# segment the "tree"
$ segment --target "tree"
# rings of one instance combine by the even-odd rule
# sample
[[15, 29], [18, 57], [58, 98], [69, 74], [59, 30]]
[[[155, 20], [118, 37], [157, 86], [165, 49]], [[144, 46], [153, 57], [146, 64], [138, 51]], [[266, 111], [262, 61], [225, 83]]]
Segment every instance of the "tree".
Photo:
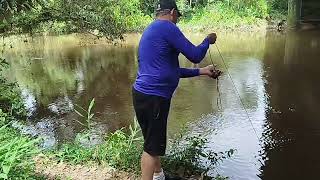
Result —
[[140, 8], [142, 11], [144, 13], [148, 15], [152, 15], [154, 12], [155, 7], [157, 0], [139, 0], [140, 2]]
[[10, 0], [1, 1], [2, 12], [2, 18], [0, 26], [0, 32], [13, 31], [20, 33], [25, 33], [32, 32], [43, 24], [50, 22], [56, 22], [64, 24], [68, 28], [68, 32], [87, 32], [92, 33], [93, 31], [98, 32], [97, 36], [104, 36], [111, 40], [117, 38], [121, 38], [123, 33], [127, 32], [132, 27], [140, 23], [144, 16], [139, 7], [140, 0], [58, 0], [51, 0], [43, 3], [44, 0], [15, 0], [15, 3], [8, 3]]

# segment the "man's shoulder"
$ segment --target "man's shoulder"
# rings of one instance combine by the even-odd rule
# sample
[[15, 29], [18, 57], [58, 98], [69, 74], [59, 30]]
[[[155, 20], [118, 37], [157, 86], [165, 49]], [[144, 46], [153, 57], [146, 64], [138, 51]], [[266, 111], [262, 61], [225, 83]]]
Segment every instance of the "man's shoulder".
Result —
[[177, 37], [181, 32], [179, 28], [173, 23], [169, 21], [163, 20], [156, 20], [150, 24], [144, 31], [141, 38], [140, 42], [157, 40], [162, 39], [173, 39]]
[[178, 28], [177, 29], [179, 28], [173, 23], [169, 21], [165, 20], [156, 20], [152, 22], [147, 28], [148, 29], [155, 29], [159, 30], [168, 29], [174, 29]]

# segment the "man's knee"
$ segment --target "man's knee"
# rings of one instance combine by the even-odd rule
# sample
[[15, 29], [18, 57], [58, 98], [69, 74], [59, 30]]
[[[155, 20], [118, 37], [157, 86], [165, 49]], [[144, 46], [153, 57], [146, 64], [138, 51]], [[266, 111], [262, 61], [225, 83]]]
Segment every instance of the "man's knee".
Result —
[[144, 150], [142, 156], [144, 156], [148, 158], [156, 160], [160, 160], [160, 156], [149, 153], [145, 151]]

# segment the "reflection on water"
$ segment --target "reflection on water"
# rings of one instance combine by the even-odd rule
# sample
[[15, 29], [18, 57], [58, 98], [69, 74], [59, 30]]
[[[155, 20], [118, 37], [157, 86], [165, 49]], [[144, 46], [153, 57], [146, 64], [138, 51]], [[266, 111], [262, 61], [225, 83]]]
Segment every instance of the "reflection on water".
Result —
[[[136, 72], [135, 63], [135, 48], [131, 46], [124, 48], [105, 46], [93, 46], [81, 47], [76, 44], [62, 47], [60, 43], [61, 39], [54, 40], [54, 37], [49, 38], [50, 45], [37, 46], [37, 43], [43, 43], [43, 38], [34, 39], [34, 43], [23, 43], [15, 46], [15, 48], [7, 53], [6, 58], [11, 62], [11, 68], [8, 74], [12, 79], [16, 80], [22, 89], [22, 93], [25, 98], [25, 103], [29, 110], [30, 120], [34, 123], [38, 123], [38, 121], [47, 121], [54, 124], [55, 138], [57, 141], [73, 140], [76, 134], [83, 129], [75, 120], [82, 120], [73, 112], [76, 105], [87, 107], [92, 98], [96, 98], [95, 110], [95, 117], [96, 127], [105, 132], [123, 127], [129, 124], [133, 118], [133, 114], [130, 100], [131, 96], [129, 90], [133, 81]], [[27, 51], [22, 49], [30, 49]]]
[[320, 120], [319, 122], [320, 113], [319, 109], [320, 105], [320, 87], [319, 83], [318, 68], [320, 64], [319, 60], [320, 54], [320, 32], [309, 32], [295, 33], [291, 32], [284, 38], [273, 38], [267, 34], [267, 39], [264, 60], [266, 82], [265, 87], [269, 97], [269, 106], [273, 108], [265, 112], [267, 118], [264, 122], [262, 139], [264, 151], [260, 154], [265, 158], [265, 165], [261, 167], [261, 177], [264, 179], [318, 179], [320, 167], [320, 157], [317, 155], [320, 149], [319, 140], [320, 142]]
[[[169, 135], [179, 132], [182, 127], [187, 125], [189, 132], [206, 134], [211, 142], [207, 146], [216, 151], [224, 151], [233, 148], [237, 150], [233, 158], [225, 161], [209, 173], [214, 174], [218, 173], [236, 179], [317, 179], [316, 170], [320, 170], [320, 159], [316, 154], [320, 149], [317, 143], [320, 139], [320, 123], [317, 118], [319, 114], [320, 101], [318, 93], [320, 88], [317, 74], [318, 70], [320, 50], [320, 37], [318, 32], [305, 32], [299, 33], [277, 34], [273, 33], [261, 34], [220, 34], [218, 43], [236, 87], [234, 88], [231, 80], [225, 72], [221, 78], [219, 84], [221, 96], [221, 107], [216, 106], [218, 94], [216, 81], [205, 77], [198, 77], [190, 79], [182, 79], [172, 101], [172, 106], [169, 117]], [[131, 86], [134, 80], [137, 68], [136, 51], [138, 37], [130, 38], [134, 43], [121, 47], [110, 46], [101, 44], [86, 46], [82, 47], [75, 43], [76, 39], [68, 37], [58, 38], [54, 37], [36, 38], [32, 42], [13, 44], [14, 48], [5, 54], [12, 65], [8, 75], [12, 80], [16, 80], [20, 86], [30, 115], [29, 125], [25, 131], [47, 137], [45, 145], [50, 146], [66, 141], [72, 141], [78, 132], [84, 129], [74, 120], [82, 120], [73, 112], [77, 104], [86, 108], [91, 98], [96, 97], [94, 128], [105, 133], [126, 126], [131, 123], [134, 116], [131, 100]], [[226, 72], [225, 68], [214, 46], [210, 50], [215, 63]], [[191, 35], [192, 42], [201, 42], [203, 35]], [[181, 56], [181, 65], [185, 67], [194, 67]], [[210, 61], [206, 58], [200, 66], [208, 65]], [[245, 110], [236, 92], [238, 91], [244, 104]]]

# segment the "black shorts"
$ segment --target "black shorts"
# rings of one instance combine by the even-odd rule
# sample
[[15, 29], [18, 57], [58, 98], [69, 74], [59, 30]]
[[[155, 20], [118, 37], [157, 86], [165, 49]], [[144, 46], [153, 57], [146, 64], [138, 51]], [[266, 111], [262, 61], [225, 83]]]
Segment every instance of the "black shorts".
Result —
[[132, 88], [133, 104], [136, 114], [137, 119], [141, 128], [144, 139], [144, 151], [153, 156], [161, 156], [165, 155], [166, 146], [167, 128], [167, 119], [170, 107], [171, 99], [167, 99], [159, 96], [149, 95], [140, 92]]

